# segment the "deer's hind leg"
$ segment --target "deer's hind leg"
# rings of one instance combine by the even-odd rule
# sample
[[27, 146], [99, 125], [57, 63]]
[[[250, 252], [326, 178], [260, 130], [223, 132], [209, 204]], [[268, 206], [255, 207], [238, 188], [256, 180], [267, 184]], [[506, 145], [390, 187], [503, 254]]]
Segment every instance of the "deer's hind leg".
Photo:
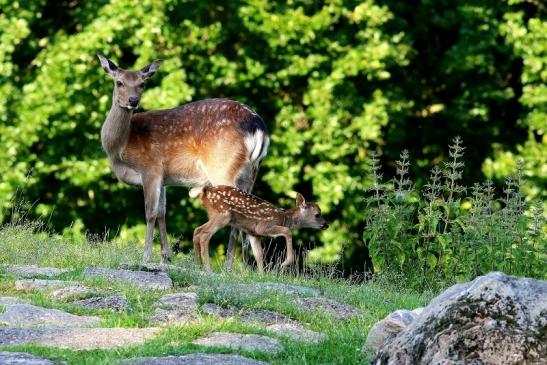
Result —
[[[226, 226], [230, 221], [230, 215], [215, 215], [217, 216], [210, 217], [209, 221], [200, 227], [196, 228], [194, 235], [194, 248], [198, 249], [207, 271], [212, 271], [211, 266], [209, 252], [209, 243], [212, 236], [220, 229]], [[196, 257], [196, 261], [198, 261], [198, 257]], [[195, 255], [198, 255], [197, 251]]]
[[256, 236], [251, 235], [247, 235], [248, 238], [256, 261], [259, 272], [264, 272], [264, 268], [263, 251], [260, 238]]

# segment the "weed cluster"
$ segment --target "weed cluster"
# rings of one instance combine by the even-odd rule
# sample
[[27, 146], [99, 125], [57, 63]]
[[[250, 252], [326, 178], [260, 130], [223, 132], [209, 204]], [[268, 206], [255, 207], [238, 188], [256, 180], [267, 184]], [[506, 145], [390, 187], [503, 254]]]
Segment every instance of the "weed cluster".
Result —
[[510, 274], [546, 278], [547, 252], [545, 218], [540, 201], [529, 208], [522, 192], [522, 164], [518, 164], [515, 175], [506, 179], [502, 197], [497, 199], [493, 183], [489, 180], [468, 189], [460, 184], [464, 164], [462, 160], [465, 148], [458, 136], [449, 147], [449, 160], [440, 167], [436, 166], [432, 169], [429, 180], [421, 190], [417, 190], [408, 176], [410, 163], [408, 151], [403, 151], [397, 164], [396, 176], [390, 184], [383, 184], [378, 155], [373, 155], [370, 162], [370, 175], [373, 180], [366, 197], [365, 227], [363, 238], [370, 251], [376, 273], [387, 274], [402, 274], [411, 284], [423, 287], [433, 282], [444, 283], [459, 280], [467, 280], [490, 271], [502, 271]]

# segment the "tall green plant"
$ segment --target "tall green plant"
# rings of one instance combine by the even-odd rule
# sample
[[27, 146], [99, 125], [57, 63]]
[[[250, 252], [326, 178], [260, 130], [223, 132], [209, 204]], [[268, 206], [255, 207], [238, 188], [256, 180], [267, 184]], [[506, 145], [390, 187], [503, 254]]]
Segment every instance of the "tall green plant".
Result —
[[459, 183], [465, 166], [462, 160], [464, 148], [460, 138], [456, 136], [449, 148], [449, 160], [443, 164], [443, 168], [433, 167], [429, 180], [416, 200], [401, 198], [412, 195], [411, 181], [404, 176], [408, 171], [408, 152], [402, 152], [397, 171], [398, 176], [391, 185], [382, 184], [377, 157], [372, 158], [370, 172], [373, 183], [366, 198], [367, 206], [363, 239], [371, 253], [375, 271], [379, 273], [404, 274], [414, 284], [423, 285], [435, 278], [444, 281], [465, 280], [493, 270], [500, 270], [511, 274], [524, 275], [543, 278], [547, 276], [545, 268], [547, 257], [545, 253], [547, 238], [543, 212], [539, 201], [529, 212], [522, 190], [523, 183], [522, 167], [520, 163], [514, 175], [508, 178], [501, 198], [496, 198], [492, 181], [486, 181], [482, 184], [475, 183], [469, 190]]

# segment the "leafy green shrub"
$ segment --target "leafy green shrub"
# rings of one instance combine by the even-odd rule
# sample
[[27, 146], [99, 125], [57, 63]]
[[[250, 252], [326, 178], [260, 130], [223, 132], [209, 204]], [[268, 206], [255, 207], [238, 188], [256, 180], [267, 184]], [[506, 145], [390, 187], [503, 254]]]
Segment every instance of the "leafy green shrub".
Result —
[[476, 183], [470, 190], [460, 184], [464, 164], [462, 160], [464, 149], [460, 138], [456, 137], [450, 147], [449, 160], [440, 167], [436, 166], [432, 169], [429, 179], [421, 191], [415, 190], [408, 174], [410, 164], [408, 151], [403, 151], [398, 162], [396, 176], [389, 185], [382, 182], [378, 156], [374, 155], [369, 165], [372, 184], [366, 196], [365, 228], [363, 238], [370, 251], [376, 273], [403, 273], [413, 283], [421, 285], [436, 279], [444, 281], [466, 280], [489, 271], [498, 270], [511, 274], [547, 278], [546, 265], [547, 261], [545, 219], [540, 201], [529, 208], [522, 190], [523, 183], [522, 164], [518, 164], [515, 175], [507, 177], [502, 197], [496, 198], [494, 184], [488, 180], [481, 184]]

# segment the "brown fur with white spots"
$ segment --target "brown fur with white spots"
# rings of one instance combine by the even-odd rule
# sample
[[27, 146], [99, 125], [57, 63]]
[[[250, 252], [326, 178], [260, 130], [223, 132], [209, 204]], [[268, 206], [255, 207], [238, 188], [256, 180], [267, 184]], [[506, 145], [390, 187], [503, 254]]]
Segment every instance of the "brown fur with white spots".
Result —
[[196, 264], [200, 265], [200, 253], [207, 270], [211, 271], [211, 267], [208, 249], [210, 239], [218, 230], [228, 225], [238, 228], [248, 234], [252, 250], [256, 260], [259, 271], [264, 272], [263, 254], [259, 236], [265, 236], [274, 237], [281, 236], [285, 237], [287, 248], [287, 258], [280, 266], [285, 267], [295, 262], [292, 247], [292, 235], [291, 230], [305, 227], [317, 229], [326, 229], [328, 225], [322, 216], [319, 206], [314, 203], [307, 203], [301, 194], [297, 194], [296, 201], [296, 207], [286, 210], [279, 209], [270, 203], [236, 188], [228, 186], [218, 186], [211, 188], [204, 188], [200, 195], [204, 206], [209, 216], [209, 221], [203, 225], [195, 229], [193, 238]]
[[[113, 103], [101, 130], [102, 145], [108, 156], [113, 170], [120, 181], [130, 184], [143, 186], [147, 227], [144, 256], [145, 261], [150, 259], [155, 223], [157, 219], [162, 247], [162, 261], [170, 260], [165, 223], [166, 196], [165, 185], [184, 185], [198, 190], [205, 186], [230, 185], [248, 191], [252, 189], [260, 161], [266, 155], [269, 142], [267, 127], [261, 117], [247, 106], [235, 101], [224, 99], [211, 99], [194, 102], [176, 108], [133, 114], [144, 89], [145, 80], [152, 76], [160, 66], [161, 61], [156, 61], [138, 71], [123, 70], [99, 54], [102, 68], [114, 79]], [[235, 248], [234, 244], [236, 235], [233, 229], [229, 242], [227, 266], [230, 266]]]

